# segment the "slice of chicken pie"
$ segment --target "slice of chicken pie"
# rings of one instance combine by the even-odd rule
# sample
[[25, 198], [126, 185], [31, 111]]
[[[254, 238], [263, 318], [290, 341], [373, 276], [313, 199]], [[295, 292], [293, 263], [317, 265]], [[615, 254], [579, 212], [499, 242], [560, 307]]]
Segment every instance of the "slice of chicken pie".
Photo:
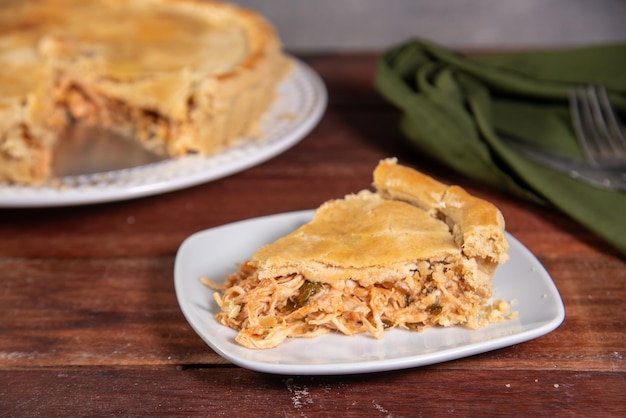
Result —
[[472, 328], [479, 328], [508, 314], [509, 306], [505, 301], [491, 302], [493, 273], [498, 265], [508, 258], [503, 218], [499, 210], [489, 202], [472, 196], [458, 186], [447, 186], [415, 170], [397, 164], [394, 158], [380, 162], [374, 173], [375, 193], [367, 190], [325, 203], [316, 211], [312, 221], [272, 243], [261, 248], [229, 278], [222, 293], [214, 294], [222, 311], [216, 316], [220, 322], [239, 331], [236, 340], [248, 348], [273, 348], [289, 337], [313, 337], [331, 331], [338, 331], [348, 335], [367, 332], [380, 339], [385, 330], [394, 327], [417, 331], [436, 325], [444, 326], [463, 325]]

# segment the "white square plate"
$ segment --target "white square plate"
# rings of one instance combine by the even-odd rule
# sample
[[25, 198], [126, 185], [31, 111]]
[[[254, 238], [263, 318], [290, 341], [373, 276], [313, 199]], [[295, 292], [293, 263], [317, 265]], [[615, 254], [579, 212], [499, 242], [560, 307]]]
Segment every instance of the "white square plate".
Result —
[[347, 336], [337, 333], [329, 333], [313, 339], [301, 338], [287, 339], [278, 348], [259, 350], [246, 348], [235, 342], [236, 331], [219, 324], [214, 317], [220, 310], [213, 298], [213, 291], [200, 283], [200, 277], [205, 276], [218, 281], [236, 270], [236, 264], [246, 261], [256, 249], [290, 232], [311, 219], [313, 210], [280, 214], [246, 220], [195, 233], [183, 242], [176, 256], [174, 272], [175, 288], [180, 307], [190, 325], [213, 350], [236, 365], [261, 372], [292, 375], [334, 375], [386, 371], [427, 365], [477, 354], [527, 341], [549, 333], [560, 325], [564, 318], [564, 307], [558, 291], [547, 272], [534, 256], [516, 239], [508, 235], [510, 246], [510, 260], [498, 268], [494, 277], [494, 299], [517, 301], [512, 308], [520, 313], [517, 318], [489, 325], [479, 330], [470, 330], [462, 327], [430, 328], [420, 333], [397, 329], [386, 331], [384, 337], [378, 340], [368, 335]]

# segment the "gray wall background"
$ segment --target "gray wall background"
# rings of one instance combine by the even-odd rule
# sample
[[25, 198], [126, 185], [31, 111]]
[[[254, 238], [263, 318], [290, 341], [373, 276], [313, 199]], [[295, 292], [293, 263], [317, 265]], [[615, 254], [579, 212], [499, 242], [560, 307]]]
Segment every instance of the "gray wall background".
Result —
[[626, 42], [626, 0], [340, 0], [233, 0], [233, 2], [255, 9], [265, 15], [276, 27], [287, 49], [293, 51], [378, 51], [413, 37], [423, 38], [453, 48], [479, 49], [510, 48], [516, 49], [584, 45], [609, 42]]

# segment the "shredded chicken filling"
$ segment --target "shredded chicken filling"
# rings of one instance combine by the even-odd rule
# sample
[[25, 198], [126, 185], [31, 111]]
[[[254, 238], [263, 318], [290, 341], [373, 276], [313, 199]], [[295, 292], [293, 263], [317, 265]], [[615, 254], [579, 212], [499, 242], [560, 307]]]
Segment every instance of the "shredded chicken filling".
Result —
[[249, 264], [243, 264], [236, 273], [228, 277], [226, 284], [214, 296], [221, 309], [217, 316], [219, 322], [238, 331], [236, 341], [242, 345], [251, 348], [269, 348], [277, 346], [287, 337], [314, 337], [330, 331], [337, 331], [347, 335], [369, 333], [376, 338], [381, 338], [385, 330], [394, 327], [417, 331], [436, 325], [447, 326], [461, 324], [473, 328], [479, 328], [499, 315], [493, 315], [494, 311], [505, 311], [509, 308], [498, 303], [491, 307], [486, 306], [488, 297], [477, 295], [469, 285], [460, 277], [453, 264], [420, 262], [413, 274], [399, 281], [387, 281], [364, 287], [356, 281], [347, 279], [335, 284], [309, 282], [300, 274], [261, 280], [256, 273], [256, 269]]
[[121, 100], [103, 96], [93, 92], [89, 92], [76, 85], [72, 85], [63, 93], [63, 99], [60, 104], [65, 106], [73, 119], [92, 125], [101, 125], [106, 126], [120, 134], [130, 137], [134, 137], [140, 140], [146, 148], [161, 154], [165, 154], [167, 141], [171, 134], [172, 124], [167, 118], [154, 110], [137, 108], [129, 105]]

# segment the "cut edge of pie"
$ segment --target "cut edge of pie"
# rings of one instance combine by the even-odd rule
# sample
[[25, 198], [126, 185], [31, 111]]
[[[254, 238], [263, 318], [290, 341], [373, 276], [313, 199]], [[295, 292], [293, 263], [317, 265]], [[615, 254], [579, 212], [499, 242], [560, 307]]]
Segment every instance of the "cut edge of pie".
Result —
[[276, 347], [288, 337], [314, 337], [331, 331], [351, 335], [367, 333], [382, 339], [385, 329], [398, 328], [419, 331], [428, 327], [461, 325], [474, 330], [512, 315], [507, 301], [492, 301], [492, 278], [497, 266], [509, 257], [503, 216], [493, 204], [469, 194], [459, 186], [447, 186], [411, 168], [397, 164], [397, 159], [387, 159], [380, 162], [374, 172], [375, 192], [367, 190], [322, 204], [316, 211], [312, 220], [291, 233], [257, 250], [221, 287], [206, 278], [204, 283], [220, 289], [213, 295], [221, 309], [216, 318], [222, 324], [238, 331], [236, 341], [245, 347], [261, 349]]
[[[165, 156], [177, 156], [192, 153], [210, 155], [232, 145], [243, 137], [251, 141], [259, 137], [259, 120], [275, 100], [277, 85], [289, 72], [293, 64], [284, 52], [276, 31], [266, 19], [253, 11], [227, 3], [192, 0], [90, 0], [63, 0], [63, 2], [41, 1], [9, 2], [23, 19], [23, 23], [1, 22], [15, 25], [14, 30], [3, 33], [0, 45], [0, 63], [10, 62], [15, 68], [0, 74], [0, 85], [13, 94], [5, 94], [0, 104], [0, 181], [28, 184], [39, 183], [50, 177], [52, 149], [65, 127], [73, 123], [99, 126], [138, 140], [148, 149]], [[19, 91], [20, 73], [39, 82]], [[123, 35], [133, 38], [127, 42]]]

